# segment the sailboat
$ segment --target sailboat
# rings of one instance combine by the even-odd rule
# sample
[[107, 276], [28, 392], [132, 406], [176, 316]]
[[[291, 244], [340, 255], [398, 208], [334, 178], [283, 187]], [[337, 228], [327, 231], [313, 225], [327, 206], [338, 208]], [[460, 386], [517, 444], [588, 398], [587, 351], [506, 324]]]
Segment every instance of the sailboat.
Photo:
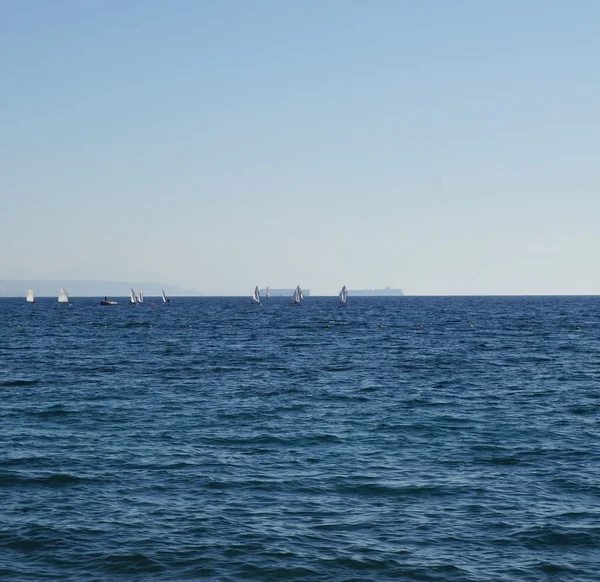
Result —
[[339, 300], [340, 304], [345, 305], [347, 304], [347, 290], [345, 285], [344, 285], [339, 293]]
[[109, 306], [116, 305], [119, 303], [116, 301], [112, 300], [108, 300], [107, 296], [105, 296], [104, 300], [102, 300], [100, 301], [100, 305]]
[[29, 288], [27, 293], [26, 300], [27, 302], [31, 303], [35, 303], [35, 299], [33, 290], [30, 288]]
[[61, 303], [68, 303], [69, 299], [67, 291], [63, 288], [61, 288], [61, 289], [58, 296], [58, 302]]
[[162, 295], [162, 299], [164, 304], [170, 304], [170, 299], [166, 297], [164, 289], [161, 288]]
[[142, 304], [144, 300], [143, 298], [143, 294], [141, 286], [138, 291], [137, 298], [137, 303]]
[[268, 299], [270, 299], [270, 291], [271, 291], [269, 286], [267, 286], [265, 290], [267, 300]]
[[260, 306], [260, 298], [261, 300], [260, 291], [258, 287], [259, 286], [256, 286], [252, 298], [253, 303], [259, 304]]
[[293, 304], [297, 305], [301, 304], [302, 300], [303, 300], [303, 296], [301, 288], [297, 286], [292, 297]]
[[131, 287], [130, 292], [130, 305], [135, 305], [136, 303], [136, 296], [134, 291]]

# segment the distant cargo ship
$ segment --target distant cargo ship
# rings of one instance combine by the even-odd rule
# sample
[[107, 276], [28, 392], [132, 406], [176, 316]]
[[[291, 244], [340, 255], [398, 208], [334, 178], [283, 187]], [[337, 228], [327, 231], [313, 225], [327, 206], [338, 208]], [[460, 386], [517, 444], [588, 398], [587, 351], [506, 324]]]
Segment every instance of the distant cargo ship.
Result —
[[402, 289], [392, 289], [388, 286], [383, 289], [372, 289], [352, 290], [348, 290], [348, 296], [404, 296]]
[[[278, 289], [270, 288], [270, 296], [273, 297], [282, 297], [282, 296], [291, 298], [294, 293], [295, 289]], [[301, 288], [304, 297], [310, 296], [310, 289]], [[266, 296], [266, 290], [262, 288], [260, 292], [262, 296]]]

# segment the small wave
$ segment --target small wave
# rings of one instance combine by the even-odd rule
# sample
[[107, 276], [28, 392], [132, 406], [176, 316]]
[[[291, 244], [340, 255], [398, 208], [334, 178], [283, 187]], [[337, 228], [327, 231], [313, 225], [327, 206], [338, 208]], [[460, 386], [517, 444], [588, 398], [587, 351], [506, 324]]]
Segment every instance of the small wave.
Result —
[[370, 402], [371, 398], [367, 396], [356, 394], [332, 394], [328, 396], [328, 400], [332, 402]]
[[67, 410], [61, 407], [52, 408], [33, 412], [35, 416], [44, 418], [63, 417], [72, 414], [76, 414], [76, 411], [72, 410]]
[[492, 457], [485, 460], [487, 462], [493, 465], [515, 466], [523, 464], [523, 461], [517, 457], [513, 456], [502, 456], [498, 457]]
[[378, 482], [371, 483], [349, 484], [342, 484], [337, 487], [337, 491], [347, 494], [351, 494], [371, 496], [403, 496], [426, 497], [433, 497], [454, 495], [456, 491], [450, 491], [447, 487], [432, 485], [396, 485]]
[[[41, 461], [45, 461], [45, 457], [27, 456], [25, 457], [18, 457], [0, 460], [0, 467], [6, 467], [17, 466], [21, 465], [29, 467]], [[0, 473], [0, 481], [2, 477]]]
[[[119, 367], [115, 365], [105, 365], [93, 367], [91, 366], [84, 369], [91, 374], [96, 374], [114, 373], [119, 371]], [[129, 362], [121, 362], [125, 364], [129, 364]]]
[[336, 435], [324, 433], [322, 434], [308, 435], [304, 437], [297, 439], [298, 444], [315, 444], [338, 443], [342, 443], [344, 439], [342, 439]]
[[260, 444], [288, 444], [291, 440], [266, 434], [264, 435], [259, 435], [247, 438], [231, 437], [226, 436], [204, 437], [203, 440], [206, 444], [231, 445], [240, 446], [244, 446]]
[[553, 546], [562, 548], [567, 547], [581, 548], [582, 547], [597, 547], [600, 542], [600, 534], [597, 530], [593, 531], [561, 531], [548, 527], [538, 527], [534, 529], [519, 532], [513, 535], [522, 543], [524, 543], [532, 547], [544, 547]]
[[128, 574], [151, 573], [156, 573], [164, 570], [164, 566], [160, 562], [149, 557], [144, 554], [134, 553], [133, 554], [113, 555], [104, 556], [103, 559], [105, 566], [110, 572]]
[[[0, 536], [0, 544], [1, 546], [22, 552], [30, 552], [51, 551], [61, 547], [68, 545], [65, 539], [60, 535], [60, 531], [52, 527], [41, 525], [31, 525], [27, 527], [20, 528], [20, 531], [14, 531], [9, 534]], [[0, 569], [0, 579], [3, 573]]]
[[[0, 349], [0, 352], [8, 351], [6, 352], [15, 351], [31, 351], [31, 347], [29, 346], [5, 346]], [[20, 330], [25, 331], [24, 329], [19, 327]]]
[[328, 366], [323, 366], [322, 370], [326, 372], [344, 372], [351, 371], [355, 369], [355, 366], [351, 365], [330, 365]]
[[236, 569], [236, 579], [269, 580], [316, 580], [323, 579], [318, 575], [318, 571], [305, 566], [270, 566], [260, 565], [244, 564]]
[[176, 461], [178, 462], [173, 462], [169, 464], [163, 465], [159, 465], [161, 466], [156, 465], [152, 468], [156, 469], [172, 471], [173, 470], [191, 469], [195, 469], [198, 467], [197, 463], [181, 461]]
[[65, 485], [71, 485], [85, 483], [91, 481], [89, 479], [66, 473], [59, 473], [50, 475], [38, 476], [28, 476], [10, 473], [0, 474], [0, 486], [42, 486], [59, 487]]
[[5, 387], [13, 387], [34, 386], [40, 383], [38, 380], [7, 380], [3, 381], [0, 381], [0, 388]]
[[576, 577], [585, 573], [583, 570], [564, 564], [549, 563], [548, 562], [539, 564], [538, 568], [546, 574], [558, 575], [560, 574], [570, 576], [572, 580]]
[[568, 411], [575, 415], [582, 415], [597, 414], [599, 407], [596, 405], [577, 405], [570, 408]]
[[226, 366], [222, 365], [220, 366], [214, 366], [210, 371], [213, 373], [226, 373], [237, 372], [241, 370], [242, 370], [242, 368], [237, 366]]
[[238, 486], [238, 484], [229, 482], [212, 480], [211, 478], [204, 486], [209, 489], [222, 490], [227, 489], [234, 488]]

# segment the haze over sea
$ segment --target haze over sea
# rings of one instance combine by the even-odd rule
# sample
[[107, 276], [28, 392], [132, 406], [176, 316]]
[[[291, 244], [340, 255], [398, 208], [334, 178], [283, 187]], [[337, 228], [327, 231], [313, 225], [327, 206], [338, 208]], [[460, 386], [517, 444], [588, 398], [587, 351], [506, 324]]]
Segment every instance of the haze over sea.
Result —
[[46, 298], [31, 306], [22, 299], [0, 299], [0, 577], [10, 580], [266, 580], [597, 581], [600, 540], [600, 460], [599, 407], [600, 299], [579, 297], [452, 297], [350, 298], [347, 308], [339, 308], [335, 298], [311, 297], [301, 308], [277, 297], [256, 308], [248, 298], [173, 298], [172, 305], [100, 307], [96, 299], [72, 299], [68, 306]]

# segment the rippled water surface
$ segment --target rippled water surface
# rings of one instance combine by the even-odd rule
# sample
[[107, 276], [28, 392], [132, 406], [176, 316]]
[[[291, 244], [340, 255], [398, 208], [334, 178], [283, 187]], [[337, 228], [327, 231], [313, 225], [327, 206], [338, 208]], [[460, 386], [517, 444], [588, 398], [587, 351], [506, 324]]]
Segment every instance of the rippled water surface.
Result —
[[339, 308], [334, 298], [309, 297], [302, 307], [293, 307], [287, 299], [273, 298], [258, 309], [245, 298], [174, 298], [172, 305], [101, 307], [95, 299], [75, 299], [67, 306], [45, 298], [32, 305], [16, 299], [0, 299], [0, 577], [9, 580], [273, 580], [598, 581], [600, 573], [600, 299], [594, 297], [350, 298], [347, 308]]

